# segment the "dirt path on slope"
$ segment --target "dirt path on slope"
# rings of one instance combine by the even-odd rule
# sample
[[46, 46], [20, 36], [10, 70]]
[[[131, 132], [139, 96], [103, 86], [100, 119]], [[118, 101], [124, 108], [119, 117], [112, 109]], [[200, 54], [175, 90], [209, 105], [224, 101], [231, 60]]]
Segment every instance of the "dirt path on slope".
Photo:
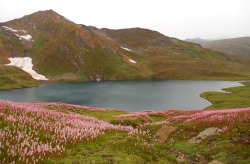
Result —
[[157, 130], [155, 134], [155, 136], [159, 136], [159, 138], [163, 141], [164, 141], [168, 138], [169, 134], [177, 129], [177, 127], [173, 126], [163, 125], [160, 127], [161, 128]]

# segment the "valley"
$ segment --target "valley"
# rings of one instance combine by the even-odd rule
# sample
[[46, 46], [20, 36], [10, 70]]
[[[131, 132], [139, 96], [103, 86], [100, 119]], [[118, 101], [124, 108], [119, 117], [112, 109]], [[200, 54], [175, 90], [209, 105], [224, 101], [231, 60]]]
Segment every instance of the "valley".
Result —
[[212, 41], [208, 41], [199, 39], [183, 40], [167, 36], [157, 31], [138, 27], [134, 28], [117, 29], [101, 28], [75, 23], [67, 18], [52, 10], [44, 10], [5, 22], [0, 23], [0, 164], [11, 163], [136, 163], [200, 163], [204, 164], [241, 163], [250, 163], [249, 137], [250, 127], [250, 76], [249, 37]]

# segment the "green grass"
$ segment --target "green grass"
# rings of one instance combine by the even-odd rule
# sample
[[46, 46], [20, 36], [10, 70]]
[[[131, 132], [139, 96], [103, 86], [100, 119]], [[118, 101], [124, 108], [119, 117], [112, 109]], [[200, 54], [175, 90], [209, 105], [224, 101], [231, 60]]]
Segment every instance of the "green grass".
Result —
[[160, 122], [165, 120], [167, 118], [162, 114], [154, 114], [150, 115], [150, 116], [154, 123], [155, 122]]
[[97, 76], [101, 77], [104, 80], [122, 80], [137, 79], [142, 78], [143, 74], [143, 72], [128, 63], [123, 61], [123, 60], [120, 56], [109, 53], [103, 51], [100, 46], [96, 46], [94, 50], [88, 54], [84, 56], [84, 59], [86, 63], [85, 67], [88, 69], [87, 74], [94, 77]]
[[82, 114], [97, 118], [97, 119], [106, 121], [111, 122], [115, 119], [114, 118], [113, 116], [122, 115], [122, 114], [126, 114], [129, 112], [121, 111], [84, 111], [86, 112], [82, 112]]
[[148, 122], [140, 118], [130, 117], [123, 117], [125, 118], [120, 118], [112, 120], [111, 123], [114, 124], [119, 124], [127, 126], [137, 127], [142, 124]]
[[201, 94], [200, 96], [206, 99], [212, 103], [213, 104], [205, 109], [224, 109], [237, 108], [241, 108], [250, 107], [250, 82], [241, 82], [246, 86], [241, 86], [237, 87], [222, 89], [230, 93], [214, 92], [206, 92]]
[[30, 75], [18, 68], [10, 66], [1, 66], [0, 64], [0, 90], [11, 89], [29, 87], [36, 87], [40, 85], [39, 82], [38, 82], [31, 77]]
[[[76, 39], [72, 36], [74, 32], [74, 25], [69, 23], [66, 24], [60, 23], [57, 28], [56, 32], [49, 35], [40, 32], [36, 32], [38, 36], [33, 46], [28, 53], [33, 58], [35, 67], [37, 67], [37, 70], [43, 74], [45, 74], [49, 77], [53, 78], [55, 76], [62, 76], [62, 75], [70, 72], [71, 73], [76, 74], [78, 69], [77, 66], [72, 63], [69, 55], [73, 56], [72, 55], [78, 52], [72, 47], [76, 44]], [[64, 35], [61, 34], [63, 31]], [[41, 62], [41, 60], [43, 61], [45, 62]]]
[[204, 146], [186, 142], [180, 142], [176, 143], [173, 147], [174, 148], [177, 150], [181, 151], [181, 152], [190, 156], [190, 158], [194, 160], [197, 156], [197, 154], [202, 155], [206, 155], [207, 151], [208, 153], [208, 148], [207, 148]]
[[[166, 152], [166, 146], [159, 143], [155, 143], [150, 140], [146, 140], [142, 138], [128, 137], [127, 133], [115, 132], [111, 132], [99, 137], [96, 141], [85, 142], [77, 146], [72, 149], [68, 149], [65, 155], [65, 158], [57, 158], [46, 161], [49, 163], [82, 163], [125, 163], [123, 164], [130, 163], [177, 163], [174, 157], [170, 154]], [[145, 142], [149, 144], [149, 146], [144, 145]], [[142, 139], [144, 142], [140, 142]]]

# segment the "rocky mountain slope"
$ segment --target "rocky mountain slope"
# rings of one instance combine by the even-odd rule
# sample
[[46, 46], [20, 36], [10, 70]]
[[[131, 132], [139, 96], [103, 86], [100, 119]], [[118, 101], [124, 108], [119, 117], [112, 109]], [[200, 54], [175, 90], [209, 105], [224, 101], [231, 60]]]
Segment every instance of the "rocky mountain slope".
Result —
[[[1, 77], [10, 76], [11, 79], [0, 83], [7, 84], [17, 83], [17, 77], [8, 75], [3, 70], [11, 70], [15, 69], [23, 71], [15, 67], [3, 65], [9, 63], [8, 57], [29, 57], [33, 65], [32, 69], [38, 73], [46, 77], [51, 82], [58, 82], [104, 80], [119, 80], [149, 78], [195, 79], [249, 79], [250, 75], [250, 58], [247, 58], [218, 52], [203, 48], [196, 44], [186, 42], [165, 36], [158, 32], [140, 28], [124, 29], [119, 30], [101, 29], [91, 26], [80, 25], [76, 24], [52, 10], [42, 11], [0, 24], [0, 67]], [[32, 79], [29, 74], [24, 72], [20, 75], [22, 79]], [[18, 67], [23, 69], [24, 65], [18, 65]], [[36, 85], [34, 79], [31, 86]], [[11, 88], [8, 86], [2, 86], [2, 88]], [[19, 60], [18, 63], [24, 63]]]
[[238, 38], [225, 39], [219, 40], [215, 40], [211, 41], [198, 38], [191, 39], [187, 39], [186, 41], [196, 43], [202, 45], [202, 47], [208, 48], [222, 52], [227, 53], [250, 57], [250, 37], [240, 37]]

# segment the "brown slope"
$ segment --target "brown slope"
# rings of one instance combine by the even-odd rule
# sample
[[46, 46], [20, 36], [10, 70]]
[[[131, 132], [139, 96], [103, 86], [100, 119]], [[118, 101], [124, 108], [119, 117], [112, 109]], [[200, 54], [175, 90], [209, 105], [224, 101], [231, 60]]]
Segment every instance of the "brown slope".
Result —
[[7, 52], [3, 46], [1, 39], [0, 42], [0, 65], [3, 64], [8, 64], [10, 61], [7, 59], [10, 57], [10, 53]]

